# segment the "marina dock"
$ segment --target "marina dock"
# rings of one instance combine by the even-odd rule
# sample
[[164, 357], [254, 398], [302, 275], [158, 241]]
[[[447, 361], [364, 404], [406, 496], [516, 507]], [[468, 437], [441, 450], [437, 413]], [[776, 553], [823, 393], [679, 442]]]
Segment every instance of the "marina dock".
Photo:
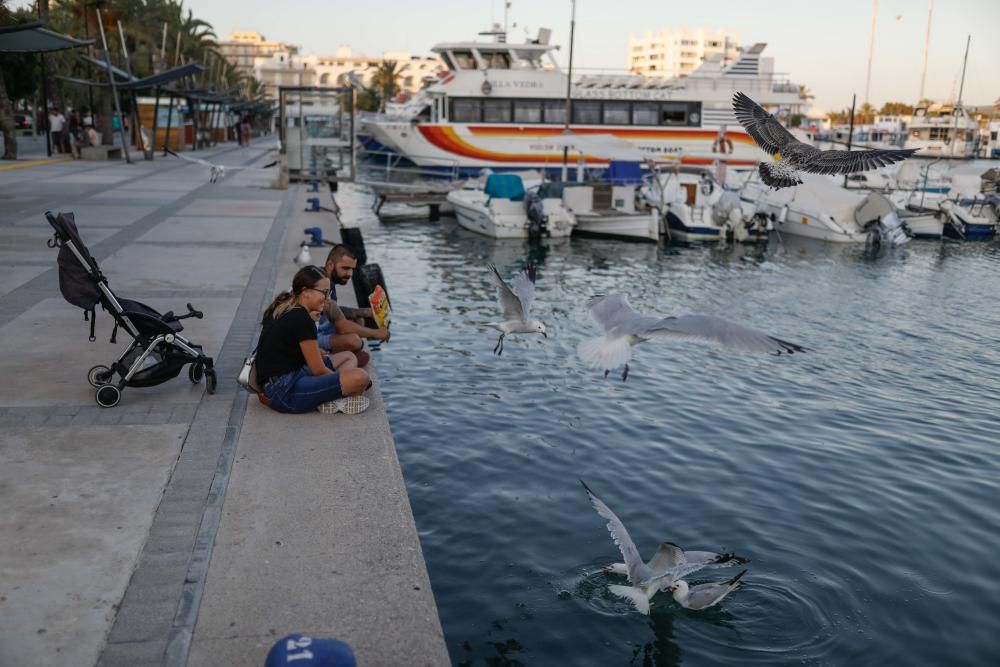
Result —
[[[449, 659], [377, 379], [368, 411], [360, 415], [282, 415], [263, 407], [234, 380], [257, 335], [261, 311], [275, 292], [290, 283], [302, 228], [320, 225], [333, 240], [338, 226], [329, 212], [305, 213], [306, 186], [272, 191], [267, 171], [240, 171], [210, 185], [208, 170], [177, 159], [132, 164], [59, 162], [0, 172], [0, 241], [3, 277], [0, 368], [11, 381], [0, 392], [0, 501], [6, 509], [0, 531], [0, 665], [261, 665], [272, 644], [295, 631], [349, 642], [360, 664], [448, 665]], [[167, 311], [191, 302], [206, 317], [184, 322], [186, 331], [214, 357], [220, 383], [214, 396], [182, 376], [150, 389], [127, 388], [117, 408], [100, 409], [87, 382], [87, 368], [114, 359], [121, 345], [108, 345], [113, 320], [98, 309], [94, 343], [80, 310], [65, 302], [58, 291], [55, 250], [45, 246], [52, 233], [43, 216], [46, 211], [74, 211], [82, 236], [117, 294]], [[198, 153], [200, 157], [231, 166], [265, 165], [273, 140], [261, 139], [247, 150], [227, 146]]]

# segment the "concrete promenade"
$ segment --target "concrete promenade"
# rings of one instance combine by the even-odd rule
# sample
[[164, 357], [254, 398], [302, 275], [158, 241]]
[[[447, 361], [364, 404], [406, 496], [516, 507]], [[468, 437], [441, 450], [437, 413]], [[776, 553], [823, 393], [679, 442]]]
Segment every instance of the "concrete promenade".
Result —
[[[134, 165], [72, 161], [0, 171], [0, 374], [0, 560], [0, 665], [262, 665], [268, 648], [285, 633], [301, 632], [348, 641], [364, 665], [444, 665], [449, 659], [377, 381], [369, 394], [373, 406], [363, 415], [279, 415], [237, 387], [235, 377], [257, 334], [260, 313], [274, 293], [290, 284], [303, 227], [321, 226], [326, 237], [337, 238], [337, 224], [330, 213], [305, 213], [304, 189], [271, 190], [275, 170], [231, 171], [219, 184], [208, 184], [208, 169], [172, 158], [145, 162], [136, 154]], [[129, 337], [119, 332], [117, 345], [108, 344], [113, 320], [99, 309], [94, 343], [82, 313], [59, 295], [54, 250], [45, 246], [51, 234], [44, 211], [74, 211], [82, 235], [118, 295], [165, 310], [183, 311], [188, 301], [206, 314], [203, 320], [184, 320], [185, 335], [215, 358], [220, 384], [214, 396], [182, 375], [154, 388], [127, 388], [117, 408], [99, 409], [85, 375], [90, 366], [115, 360]], [[273, 138], [263, 138], [247, 149], [224, 145], [195, 155], [229, 166], [258, 166], [273, 160]], [[314, 250], [314, 263], [323, 263], [323, 250]]]

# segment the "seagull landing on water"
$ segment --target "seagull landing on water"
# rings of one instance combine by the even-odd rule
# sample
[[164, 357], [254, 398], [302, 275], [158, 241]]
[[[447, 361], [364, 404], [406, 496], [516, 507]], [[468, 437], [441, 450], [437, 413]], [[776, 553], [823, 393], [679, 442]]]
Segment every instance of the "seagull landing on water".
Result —
[[501, 277], [495, 266], [489, 265], [491, 280], [497, 289], [498, 301], [503, 313], [504, 320], [485, 324], [501, 332], [493, 353], [502, 355], [504, 338], [507, 334], [522, 333], [539, 333], [547, 338], [545, 325], [537, 320], [532, 320], [528, 317], [531, 304], [533, 300], [536, 275], [535, 268], [530, 265], [512, 280], [513, 288], [509, 287]]
[[649, 614], [651, 598], [661, 591], [667, 590], [683, 577], [706, 567], [723, 567], [748, 562], [745, 558], [729, 554], [695, 551], [686, 552], [675, 544], [667, 542], [660, 544], [652, 559], [644, 564], [638, 551], [620, 518], [580, 479], [596, 512], [607, 521], [607, 528], [612, 539], [622, 553], [625, 563], [607, 566], [602, 570], [626, 575], [630, 582], [630, 586], [616, 585], [609, 586], [610, 592], [631, 602], [636, 609], [644, 614]]
[[639, 313], [631, 307], [625, 294], [595, 295], [587, 303], [594, 320], [605, 330], [603, 336], [581, 342], [577, 348], [579, 358], [591, 367], [604, 368], [605, 378], [611, 370], [624, 364], [623, 381], [628, 377], [632, 346], [656, 336], [716, 343], [728, 347], [753, 352], [767, 352], [779, 355], [807, 351], [804, 347], [769, 335], [760, 331], [717, 317], [702, 315], [690, 315], [660, 318]]
[[226, 175], [227, 171], [256, 170], [263, 170], [277, 165], [277, 160], [260, 167], [251, 167], [229, 166], [212, 163], [208, 161], [189, 157], [176, 153], [170, 149], [165, 149], [167, 153], [192, 163], [210, 168], [210, 175], [209, 182], [214, 184]]
[[856, 151], [838, 150], [823, 151], [797, 140], [775, 118], [742, 92], [737, 92], [733, 99], [733, 107], [737, 119], [759, 147], [772, 156], [780, 154], [780, 160], [773, 162], [761, 162], [757, 168], [764, 183], [776, 189], [802, 184], [800, 171], [820, 174], [845, 174], [864, 171], [888, 165], [905, 159], [915, 153], [917, 149], [881, 149]]

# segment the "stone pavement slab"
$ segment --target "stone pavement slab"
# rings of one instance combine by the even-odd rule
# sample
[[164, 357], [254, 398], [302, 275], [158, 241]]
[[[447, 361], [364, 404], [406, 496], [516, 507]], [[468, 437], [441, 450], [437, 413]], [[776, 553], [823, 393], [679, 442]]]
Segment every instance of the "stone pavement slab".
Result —
[[95, 664], [114, 606], [121, 598], [188, 427], [186, 423], [160, 426], [94, 426], [72, 430], [52, 427], [6, 428], [0, 442], [0, 537], [0, 664], [22, 667]]
[[218, 217], [208, 218], [200, 216], [188, 216], [186, 217], [170, 217], [139, 238], [138, 242], [164, 242], [173, 243], [184, 242], [191, 243], [191, 239], [197, 239], [199, 243], [252, 243], [258, 245], [266, 238], [272, 222], [269, 218], [234, 217], [230, 218]]

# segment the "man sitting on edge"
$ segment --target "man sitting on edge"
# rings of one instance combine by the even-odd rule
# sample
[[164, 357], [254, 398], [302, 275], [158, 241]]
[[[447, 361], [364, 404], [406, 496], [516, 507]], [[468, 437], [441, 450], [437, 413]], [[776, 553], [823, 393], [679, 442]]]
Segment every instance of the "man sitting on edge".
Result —
[[358, 358], [358, 368], [368, 365], [369, 356], [363, 349], [362, 337], [388, 341], [390, 336], [387, 329], [373, 329], [366, 327], [356, 321], [373, 315], [371, 308], [359, 308], [339, 307], [336, 300], [336, 285], [344, 285], [350, 280], [357, 265], [357, 260], [353, 251], [347, 245], [339, 244], [331, 249], [326, 260], [325, 269], [331, 280], [331, 293], [318, 324], [318, 341], [320, 348], [328, 352], [352, 351]]

